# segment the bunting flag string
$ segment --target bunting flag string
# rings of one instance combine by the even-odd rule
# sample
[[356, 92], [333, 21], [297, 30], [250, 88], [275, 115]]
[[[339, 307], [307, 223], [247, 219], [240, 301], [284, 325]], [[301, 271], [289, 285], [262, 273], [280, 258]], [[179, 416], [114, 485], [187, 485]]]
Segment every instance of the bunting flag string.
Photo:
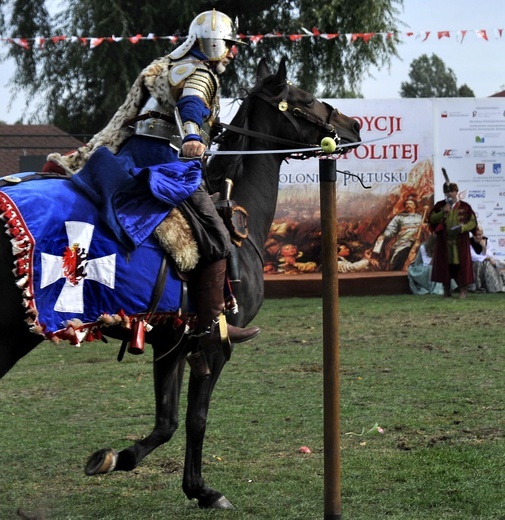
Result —
[[[297, 42], [305, 38], [322, 38], [328, 40], [342, 38], [351, 44], [360, 40], [367, 44], [374, 38], [380, 37], [388, 39], [396, 37], [405, 42], [416, 40], [424, 43], [429, 39], [434, 40], [451, 39], [462, 44], [468, 33], [472, 33], [479, 39], [489, 41], [491, 33], [497, 39], [502, 39], [504, 29], [499, 28], [489, 31], [485, 29], [473, 30], [400, 32], [377, 32], [355, 33], [322, 33], [315, 27], [311, 30], [302, 27], [300, 33], [292, 34], [285, 34], [280, 32], [252, 35], [239, 34], [241, 40], [248, 40], [253, 45], [259, 44], [262, 40], [270, 38], [288, 39], [293, 42]], [[114, 36], [104, 37], [91, 37], [63, 36], [24, 38], [15, 37], [7, 38], [0, 38], [0, 43], [16, 44], [26, 50], [34, 48], [43, 48], [48, 42], [57, 43], [67, 41], [74, 43], [80, 43], [93, 49], [105, 42], [114, 43], [126, 40], [133, 44], [146, 40], [156, 41], [161, 40], [167, 40], [174, 44], [186, 38], [177, 35], [157, 36], [151, 33], [146, 36], [139, 34], [127, 37], [118, 37]]]

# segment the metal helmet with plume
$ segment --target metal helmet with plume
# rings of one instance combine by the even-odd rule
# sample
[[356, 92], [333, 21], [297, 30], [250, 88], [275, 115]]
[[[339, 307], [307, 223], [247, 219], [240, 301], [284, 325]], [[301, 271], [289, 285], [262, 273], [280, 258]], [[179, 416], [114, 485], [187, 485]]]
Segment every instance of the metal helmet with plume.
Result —
[[190, 26], [188, 36], [185, 42], [169, 54], [172, 59], [179, 59], [186, 55], [198, 41], [201, 51], [209, 61], [219, 61], [223, 59], [229, 51], [231, 44], [246, 44], [238, 39], [237, 30], [237, 26], [228, 15], [214, 9], [212, 10], [203, 12], [195, 17]]

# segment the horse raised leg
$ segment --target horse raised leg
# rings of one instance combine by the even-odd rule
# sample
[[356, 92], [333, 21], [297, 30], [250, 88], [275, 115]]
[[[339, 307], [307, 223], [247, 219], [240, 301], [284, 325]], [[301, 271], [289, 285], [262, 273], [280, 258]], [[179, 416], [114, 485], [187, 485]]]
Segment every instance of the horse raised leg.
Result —
[[[155, 361], [153, 367], [156, 413], [155, 426], [149, 435], [132, 445], [118, 452], [111, 448], [98, 450], [88, 460], [85, 471], [89, 476], [117, 471], [131, 471], [155, 449], [171, 440], [179, 425], [179, 405], [186, 362], [183, 354], [185, 350], [181, 349], [179, 351]], [[231, 504], [220, 492], [206, 486], [202, 477], [202, 452], [209, 406], [212, 392], [226, 362], [221, 346], [209, 347], [208, 357], [210, 361], [211, 375], [202, 379], [190, 374], [186, 426], [187, 441], [183, 483], [183, 489], [188, 498], [197, 500], [200, 508], [231, 509]], [[164, 351], [153, 341], [154, 358]]]
[[[101, 449], [89, 457], [85, 470], [88, 476], [115, 471], [130, 471], [137, 467], [140, 462], [154, 450], [171, 439], [178, 428], [179, 422], [179, 404], [184, 376], [185, 360], [180, 350], [174, 354], [165, 356], [153, 363], [153, 368], [156, 414], [155, 424], [151, 433], [140, 441], [118, 452], [111, 448]], [[154, 356], [163, 351], [153, 342]]]

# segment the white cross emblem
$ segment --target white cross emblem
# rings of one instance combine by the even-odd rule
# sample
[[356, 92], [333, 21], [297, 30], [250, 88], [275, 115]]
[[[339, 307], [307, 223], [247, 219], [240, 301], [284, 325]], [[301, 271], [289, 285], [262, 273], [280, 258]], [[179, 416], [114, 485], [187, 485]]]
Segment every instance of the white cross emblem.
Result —
[[66, 278], [65, 283], [53, 309], [59, 312], [84, 313], [84, 301], [83, 297], [84, 279], [96, 281], [114, 290], [115, 278], [115, 254], [89, 260], [87, 256], [94, 229], [94, 225], [87, 223], [68, 220], [65, 224], [69, 245], [62, 256], [57, 256], [41, 252], [41, 288], [45, 288], [62, 278]]

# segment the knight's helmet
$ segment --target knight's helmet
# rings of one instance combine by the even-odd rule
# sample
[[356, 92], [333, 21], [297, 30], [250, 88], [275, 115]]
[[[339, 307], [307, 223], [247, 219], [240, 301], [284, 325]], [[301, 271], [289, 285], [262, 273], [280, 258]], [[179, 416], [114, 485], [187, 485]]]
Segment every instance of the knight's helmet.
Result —
[[190, 26], [188, 36], [184, 43], [183, 43], [168, 55], [174, 59], [179, 59], [186, 55], [193, 47], [197, 41], [200, 47], [200, 51], [206, 56], [209, 61], [220, 61], [225, 57], [231, 44], [246, 44], [239, 40], [237, 33], [237, 26], [228, 15], [214, 9], [212, 10], [203, 12], [196, 16]]

